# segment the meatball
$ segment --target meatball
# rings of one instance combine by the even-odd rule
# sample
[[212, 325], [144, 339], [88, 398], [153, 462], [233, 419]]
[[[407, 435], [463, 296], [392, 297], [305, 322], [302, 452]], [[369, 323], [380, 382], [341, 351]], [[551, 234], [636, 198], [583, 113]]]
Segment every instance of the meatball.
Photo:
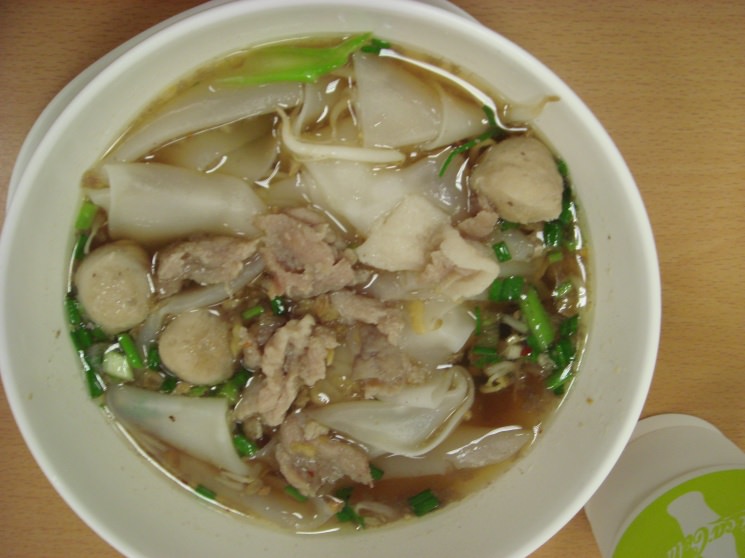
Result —
[[229, 379], [234, 371], [235, 358], [230, 347], [231, 326], [217, 315], [204, 308], [180, 314], [170, 321], [160, 337], [159, 350], [162, 363], [182, 380], [197, 385], [213, 385]]
[[489, 148], [482, 157], [472, 174], [471, 183], [483, 204], [495, 208], [500, 216], [506, 220], [524, 224], [550, 220], [557, 218], [561, 211], [563, 188], [563, 181], [551, 152], [542, 142], [532, 137], [520, 136], [507, 139]]
[[78, 298], [89, 318], [99, 325], [106, 333], [113, 334], [130, 329], [143, 321], [149, 313], [153, 298], [150, 276], [150, 263], [148, 253], [136, 243], [122, 241], [106, 245], [91, 252], [81, 263], [74, 276], [74, 283], [77, 289]]

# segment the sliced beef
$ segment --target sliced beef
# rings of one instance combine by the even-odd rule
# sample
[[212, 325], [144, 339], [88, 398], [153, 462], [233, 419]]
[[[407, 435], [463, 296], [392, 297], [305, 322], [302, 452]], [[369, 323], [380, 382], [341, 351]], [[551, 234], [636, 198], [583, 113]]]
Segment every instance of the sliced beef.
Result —
[[276, 450], [276, 458], [281, 472], [287, 481], [304, 495], [309, 497], [329, 492], [340, 479], [348, 478], [356, 482], [371, 485], [372, 481], [368, 455], [361, 447], [331, 436], [327, 428], [305, 417], [300, 411], [287, 417], [279, 431], [279, 444]]
[[393, 344], [397, 344], [404, 326], [404, 317], [401, 309], [393, 304], [384, 302], [346, 290], [342, 290], [330, 294], [329, 298], [332, 306], [336, 311], [343, 322], [348, 323], [359, 322], [376, 326], [387, 338]]
[[254, 393], [245, 395], [236, 407], [235, 414], [238, 420], [258, 414], [266, 426], [275, 426], [281, 424], [286, 414], [303, 386], [311, 386], [319, 380], [324, 378], [330, 350], [334, 349], [338, 344], [332, 331], [324, 326], [318, 325], [310, 314], [299, 320], [291, 320], [273, 334], [264, 347], [261, 359], [261, 374], [258, 388], [249, 386]]
[[287, 296], [291, 298], [306, 298], [337, 290], [358, 282], [361, 278], [352, 267], [355, 262], [352, 250], [341, 250], [336, 237], [327, 222], [312, 221], [310, 217], [316, 213], [308, 210], [300, 214], [303, 219], [291, 214], [276, 214], [262, 215], [256, 219], [256, 224], [265, 234], [261, 253], [265, 260], [267, 270], [272, 278], [268, 288], [270, 296]]
[[203, 285], [228, 282], [237, 277], [248, 259], [256, 253], [259, 241], [233, 236], [210, 236], [176, 243], [163, 248], [158, 254], [156, 270], [156, 283], [161, 296], [169, 296], [179, 291], [185, 281], [190, 280]]
[[421, 383], [429, 377], [429, 369], [403, 352], [397, 347], [391, 344], [385, 336], [374, 326], [362, 325], [360, 329], [359, 338], [347, 342], [359, 342], [359, 349], [353, 362], [352, 369], [352, 379], [362, 383], [365, 398], [373, 398], [379, 394], [392, 394], [401, 389], [404, 385]]

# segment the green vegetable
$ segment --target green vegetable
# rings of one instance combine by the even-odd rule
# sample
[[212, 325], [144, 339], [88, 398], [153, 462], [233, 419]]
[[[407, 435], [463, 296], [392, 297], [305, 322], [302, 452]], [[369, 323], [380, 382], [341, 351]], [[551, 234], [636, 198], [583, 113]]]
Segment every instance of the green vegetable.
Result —
[[271, 299], [270, 303], [273, 313], [278, 316], [281, 316], [287, 313], [289, 309], [285, 301], [280, 297], [276, 297]]
[[416, 516], [421, 516], [431, 512], [440, 507], [440, 502], [431, 490], [431, 489], [427, 489], [407, 499], [409, 505]]
[[557, 169], [561, 176], [566, 179], [569, 175], [569, 171], [567, 163], [562, 159], [558, 159], [556, 162], [557, 165]]
[[530, 333], [534, 336], [537, 347], [541, 352], [546, 351], [554, 341], [556, 334], [553, 324], [551, 322], [548, 314], [543, 306], [535, 288], [531, 287], [520, 297], [520, 305], [524, 319], [528, 326]]
[[249, 371], [243, 368], [238, 371], [227, 381], [217, 388], [217, 395], [224, 397], [232, 403], [236, 403], [240, 395], [248, 380], [253, 374]]
[[75, 225], [74, 225], [77, 230], [86, 230], [90, 229], [92, 225], [98, 210], [98, 207], [87, 199], [82, 205], [76, 218]]
[[499, 354], [497, 349], [492, 347], [478, 346], [478, 345], [471, 348], [471, 353], [472, 363], [474, 366], [481, 367], [501, 361], [503, 359]]
[[571, 280], [566, 280], [557, 285], [554, 289], [553, 293], [552, 293], [555, 297], [560, 298], [566, 296], [573, 288], [573, 284]]
[[125, 354], [116, 350], [110, 350], [104, 353], [102, 367], [103, 372], [110, 376], [123, 381], [132, 381], [134, 377], [131, 364], [129, 360]]
[[567, 337], [561, 337], [548, 351], [549, 356], [554, 363], [557, 369], [563, 369], [570, 365], [574, 359], [576, 354], [576, 349], [571, 340]]
[[513, 302], [519, 300], [524, 288], [525, 280], [523, 276], [508, 276], [508, 277], [496, 279], [489, 288], [488, 296], [489, 300], [496, 302]]
[[302, 494], [297, 488], [289, 484], [284, 487], [284, 492], [289, 496], [299, 502], [303, 502], [307, 501], [308, 497]]
[[105, 385], [97, 375], [86, 354], [84, 351], [78, 351], [79, 356], [83, 369], [86, 385], [88, 389], [89, 396], [93, 399], [100, 397], [105, 392]]
[[76, 260], [82, 260], [85, 256], [86, 247], [88, 242], [89, 236], [86, 234], [82, 233], [77, 236], [73, 250], [73, 258]]
[[544, 224], [543, 232], [544, 240], [544, 245], [549, 248], [557, 248], [561, 245], [563, 229], [562, 223], [558, 220], [549, 221]]
[[480, 306], [476, 306], [473, 310], [473, 314], [475, 322], [474, 331], [475, 335], [480, 335], [483, 331], [483, 322], [482, 311]]
[[350, 499], [353, 491], [353, 486], [342, 488], [336, 491], [334, 495], [344, 502], [344, 506], [336, 515], [338, 522], [353, 522], [364, 529], [365, 525], [364, 518], [357, 513], [349, 504]]
[[575, 315], [565, 319], [560, 325], [559, 328], [559, 335], [563, 337], [568, 337], [576, 334], [578, 330], [579, 322], [579, 315]]
[[546, 379], [546, 388], [552, 391], [558, 395], [562, 394], [566, 385], [573, 376], [572, 366], [569, 366], [556, 371]]
[[500, 220], [500, 229], [503, 231], [519, 228], [519, 224], [511, 221], [508, 221], [504, 219]]
[[247, 74], [220, 79], [218, 83], [229, 85], [254, 85], [277, 82], [291, 82], [296, 81], [312, 83], [322, 76], [346, 64], [349, 56], [369, 42], [372, 37], [372, 33], [364, 33], [350, 38], [333, 47], [302, 47], [284, 44], [272, 45], [257, 50], [247, 58], [246, 63]]
[[233, 444], [236, 450], [241, 457], [251, 457], [256, 454], [259, 449], [255, 442], [251, 440], [245, 436], [241, 434], [237, 434], [233, 436]]
[[152, 344], [148, 349], [146, 359], [147, 363], [147, 367], [152, 370], [159, 370], [161, 367], [161, 362], [158, 348], [157, 344]]
[[257, 305], [242, 312], [241, 316], [244, 321], [249, 321], [256, 317], [260, 315], [264, 312], [264, 307]]
[[368, 44], [361, 47], [360, 51], [367, 53], [376, 54], [380, 54], [380, 51], [384, 49], [390, 49], [391, 45], [389, 42], [373, 37]]
[[80, 351], [84, 351], [91, 347], [93, 343], [93, 337], [91, 331], [84, 327], [79, 327], [71, 330], [71, 337], [75, 348]]
[[381, 469], [371, 464], [370, 466], [370, 470], [371, 476], [374, 481], [381, 480], [384, 475], [384, 471]]
[[216, 493], [212, 490], [201, 484], [199, 484], [193, 489], [197, 494], [205, 498], [212, 500], [216, 499]]
[[549, 263], [550, 264], [557, 263], [563, 260], [564, 258], [564, 254], [560, 251], [553, 251], [548, 254], [547, 259]]
[[122, 333], [117, 336], [117, 340], [121, 349], [132, 367], [137, 369], [144, 368], [145, 365], [133, 339], [129, 333]]
[[74, 327], [78, 327], [85, 324], [82, 315], [78, 301], [72, 296], [68, 294], [65, 299], [64, 304], [67, 319], [69, 324]]
[[466, 152], [491, 138], [498, 138], [503, 136], [505, 132], [498, 124], [494, 112], [489, 106], [483, 105], [482, 108], [485, 114], [489, 126], [488, 130], [452, 150], [444, 162], [439, 172], [440, 177], [444, 176], [447, 169], [457, 155]]
[[166, 376], [161, 385], [159, 391], [163, 393], [171, 393], [176, 387], [178, 383], [178, 379], [173, 376]]
[[512, 258], [510, 251], [507, 245], [504, 241], [500, 241], [502, 242], [497, 243], [492, 246], [497, 259], [500, 262], [506, 262], [511, 260]]

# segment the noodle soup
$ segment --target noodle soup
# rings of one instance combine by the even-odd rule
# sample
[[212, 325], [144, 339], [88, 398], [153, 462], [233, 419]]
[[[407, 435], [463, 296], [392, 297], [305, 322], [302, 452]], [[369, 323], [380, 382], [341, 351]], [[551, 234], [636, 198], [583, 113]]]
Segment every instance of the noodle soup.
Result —
[[81, 181], [84, 199], [78, 216], [65, 306], [91, 397], [103, 405], [134, 445], [175, 481], [218, 506], [298, 532], [368, 528], [430, 513], [480, 488], [530, 447], [571, 383], [584, 343], [583, 314], [587, 306], [586, 250], [566, 165], [519, 116], [520, 111], [450, 65], [365, 34], [283, 42], [234, 53], [186, 77], [140, 116]]

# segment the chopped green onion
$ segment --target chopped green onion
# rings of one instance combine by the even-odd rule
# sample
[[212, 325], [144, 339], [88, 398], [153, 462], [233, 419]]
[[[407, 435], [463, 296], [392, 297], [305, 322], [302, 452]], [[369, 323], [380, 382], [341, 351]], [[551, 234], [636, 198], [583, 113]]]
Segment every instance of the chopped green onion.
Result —
[[82, 326], [86, 322], [84, 322], [78, 301], [73, 296], [69, 295], [65, 299], [64, 304], [68, 322], [72, 326]]
[[352, 522], [363, 528], [365, 527], [365, 523], [364, 518], [357, 513], [351, 506], [347, 504], [336, 514], [337, 520], [340, 522]]
[[108, 350], [103, 357], [102, 368], [103, 372], [112, 377], [125, 381], [132, 381], [134, 377], [131, 364], [125, 354], [117, 350]]
[[540, 351], [546, 351], [553, 342], [556, 334], [555, 330], [535, 288], [531, 287], [520, 297], [520, 305], [524, 319], [528, 326], [529, 330], [535, 338], [538, 347]]
[[248, 438], [244, 435], [240, 434], [233, 435], [233, 444], [236, 450], [241, 457], [251, 457], [255, 455], [259, 449], [256, 443]]
[[216, 493], [212, 490], [201, 484], [199, 484], [193, 489], [197, 494], [205, 498], [212, 500], [216, 499]]
[[440, 502], [438, 499], [430, 489], [427, 489], [411, 497], [407, 500], [412, 510], [416, 516], [421, 516], [431, 512], [440, 507]]
[[241, 316], [244, 321], [249, 321], [256, 317], [260, 315], [264, 312], [264, 307], [257, 305], [242, 312]]
[[78, 351], [79, 357], [82, 364], [85, 380], [89, 395], [93, 400], [99, 397], [105, 392], [105, 386], [96, 373], [84, 351]]
[[185, 395], [192, 397], [200, 397], [208, 393], [210, 387], [203, 385], [193, 385], [188, 391]]
[[556, 286], [552, 293], [555, 297], [560, 298], [566, 296], [573, 288], [573, 284], [571, 280], [566, 280]]
[[553, 251], [548, 254], [547, 259], [549, 263], [550, 264], [557, 263], [563, 260], [564, 258], [564, 254], [560, 251]]
[[480, 306], [476, 306], [473, 310], [474, 322], [475, 320], [474, 331], [475, 335], [481, 335], [483, 331], [483, 321], [482, 310]]
[[570, 339], [566, 337], [562, 337], [548, 351], [549, 356], [554, 363], [557, 369], [564, 369], [574, 360], [576, 353], [576, 349]]
[[148, 349], [146, 359], [147, 363], [147, 367], [152, 370], [159, 370], [161, 367], [161, 362], [160, 358], [159, 351], [157, 344], [151, 344]]
[[220, 386], [217, 391], [217, 395], [226, 398], [232, 403], [236, 403], [249, 378], [253, 375], [251, 372], [243, 368], [241, 368], [227, 381]]
[[579, 320], [579, 315], [575, 315], [566, 319], [560, 324], [559, 329], [559, 335], [563, 337], [569, 337], [576, 334], [578, 330]]
[[496, 363], [501, 361], [503, 359], [499, 354], [497, 349], [492, 347], [478, 346], [471, 347], [471, 353], [472, 357], [479, 357], [473, 359], [472, 364], [477, 367], [483, 367], [487, 365]]
[[448, 155], [439, 172], [440, 177], [444, 176], [446, 170], [456, 156], [469, 150], [475, 147], [481, 143], [491, 138], [496, 138], [504, 135], [504, 130], [498, 124], [494, 113], [490, 106], [483, 105], [482, 108], [486, 116], [489, 125], [489, 129], [473, 139], [466, 142], [457, 147]]
[[572, 200], [572, 194], [570, 188], [565, 188], [562, 195], [562, 209], [558, 219], [564, 226], [569, 225], [573, 222], [574, 218], [574, 204]]
[[335, 497], [347, 503], [351, 497], [354, 487], [352, 486], [349, 486], [338, 489], [334, 494]]
[[556, 162], [558, 173], [564, 178], [568, 178], [569, 174], [569, 171], [567, 163], [562, 159], [558, 159]]
[[80, 351], [84, 351], [93, 345], [93, 337], [91, 331], [84, 327], [79, 327], [71, 330], [71, 335], [73, 342], [75, 348]]
[[308, 500], [307, 496], [303, 495], [297, 488], [289, 484], [284, 487], [284, 492], [289, 496], [295, 500], [302, 503]]
[[334, 495], [344, 502], [344, 506], [340, 511], [336, 513], [337, 520], [340, 522], [353, 522], [361, 527], [365, 528], [364, 518], [359, 515], [349, 504], [350, 499], [354, 488], [351, 486], [338, 489]]
[[380, 51], [384, 49], [390, 49], [391, 45], [389, 42], [373, 37], [367, 45], [365, 45], [360, 49], [362, 52], [374, 54], [380, 54]]
[[98, 326], [95, 326], [90, 329], [94, 341], [99, 342], [109, 341], [110, 337]]
[[502, 242], [497, 243], [492, 246], [497, 259], [500, 262], [506, 262], [511, 260], [512, 258], [510, 251], [507, 245], [504, 241], [500, 241]]
[[146, 367], [141, 356], [131, 335], [127, 333], [121, 333], [116, 337], [120, 347], [126, 356], [131, 366], [134, 368], [140, 369]]
[[489, 288], [488, 296], [489, 300], [496, 302], [509, 302], [519, 300], [524, 288], [525, 280], [523, 276], [508, 276], [508, 277], [496, 279]]
[[82, 260], [85, 256], [86, 247], [88, 242], [89, 236], [86, 234], [82, 233], [77, 236], [73, 249], [73, 258], [76, 260]]
[[546, 222], [543, 229], [544, 245], [549, 248], [557, 248], [561, 245], [562, 235], [562, 226], [561, 221], [555, 220]]
[[219, 84], [232, 85], [256, 85], [275, 82], [291, 82], [298, 81], [310, 83], [315, 81], [322, 76], [346, 64], [349, 56], [369, 42], [372, 37], [372, 33], [365, 33], [351, 37], [332, 47], [303, 47], [283, 44], [271, 45], [253, 52], [246, 62], [246, 67], [252, 70], [248, 74], [229, 77], [219, 80]]
[[573, 377], [573, 373], [571, 365], [556, 371], [547, 378], [545, 382], [546, 388], [552, 391], [558, 395], [562, 394], [566, 383]]
[[75, 228], [78, 230], [87, 230], [91, 228], [97, 212], [98, 208], [95, 204], [88, 200], [86, 200], [82, 205], [78, 213], [75, 223]]
[[370, 467], [370, 471], [372, 479], [375, 481], [381, 480], [384, 475], [384, 471], [376, 466], [371, 464]]
[[288, 308], [286, 302], [280, 297], [274, 297], [270, 302], [273, 313], [278, 316], [282, 316], [288, 312]]
[[501, 220], [500, 221], [500, 229], [503, 231], [519, 228], [519, 224], [515, 222], [509, 221], [503, 219]]
[[174, 376], [166, 376], [160, 386], [159, 391], [163, 393], [171, 393], [176, 387], [178, 383], [178, 379]]

